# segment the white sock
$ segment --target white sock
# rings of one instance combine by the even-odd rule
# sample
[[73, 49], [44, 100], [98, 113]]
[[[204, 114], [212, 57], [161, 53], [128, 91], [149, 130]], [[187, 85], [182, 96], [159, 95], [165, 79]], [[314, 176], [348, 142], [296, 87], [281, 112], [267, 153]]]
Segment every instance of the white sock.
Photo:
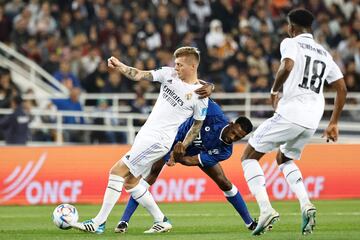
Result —
[[151, 194], [148, 190], [143, 184], [139, 183], [139, 184], [134, 187], [134, 188], [127, 190], [136, 201], [141, 205], [153, 216], [154, 220], [154, 222], [162, 222], [164, 218], [164, 215], [156, 203]]
[[300, 204], [301, 210], [305, 204], [310, 203], [310, 201], [306, 190], [302, 178], [303, 180], [302, 175], [299, 169], [296, 164], [292, 161], [289, 161], [284, 163], [279, 166], [280, 169], [283, 173], [289, 185], [291, 190], [295, 193], [300, 203]]
[[260, 212], [263, 213], [268, 211], [272, 208], [268, 195], [266, 191], [265, 181], [265, 177], [262, 169], [258, 161], [254, 159], [247, 159], [242, 162], [242, 165], [245, 179], [251, 192], [256, 199], [260, 209]]
[[227, 197], [231, 197], [235, 196], [238, 192], [238, 190], [236, 186], [234, 185], [232, 185], [232, 188], [228, 191], [223, 191], [223, 192], [226, 198]]
[[106, 221], [112, 209], [118, 200], [121, 194], [122, 189], [124, 182], [124, 178], [121, 177], [117, 175], [110, 174], [108, 184], [105, 192], [103, 201], [102, 206], [99, 212], [95, 218], [93, 219], [96, 223], [100, 225]]

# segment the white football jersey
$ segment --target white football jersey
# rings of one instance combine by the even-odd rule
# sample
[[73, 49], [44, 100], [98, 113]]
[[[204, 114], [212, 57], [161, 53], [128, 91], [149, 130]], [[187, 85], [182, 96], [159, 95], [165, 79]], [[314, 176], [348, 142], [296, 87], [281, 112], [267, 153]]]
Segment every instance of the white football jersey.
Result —
[[312, 34], [301, 34], [293, 38], [287, 38], [282, 41], [280, 45], [281, 57], [281, 61], [287, 58], [294, 60], [294, 66], [283, 86], [283, 95], [280, 100], [277, 107], [276, 112], [289, 121], [300, 125], [307, 128], [316, 129], [323, 115], [325, 102], [323, 94], [323, 88], [325, 79], [329, 84], [344, 77], [330, 54], [319, 44], [314, 41]]
[[163, 67], [159, 69], [151, 71], [154, 81], [161, 82], [161, 89], [159, 95], [150, 115], [136, 137], [141, 141], [141, 136], [147, 135], [154, 136], [161, 136], [164, 145], [166, 145], [170, 148], [178, 131], [179, 126], [187, 119], [193, 116], [194, 119], [199, 120], [204, 120], [206, 116], [208, 104], [208, 98], [203, 99], [199, 99], [198, 95], [194, 92], [197, 88], [201, 87], [201, 84], [188, 84], [179, 79], [174, 68], [168, 67]]

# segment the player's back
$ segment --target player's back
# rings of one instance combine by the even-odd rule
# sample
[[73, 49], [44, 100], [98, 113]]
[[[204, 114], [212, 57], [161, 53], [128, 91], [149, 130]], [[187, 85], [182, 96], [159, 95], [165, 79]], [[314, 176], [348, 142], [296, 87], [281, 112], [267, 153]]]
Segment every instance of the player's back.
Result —
[[324, 104], [323, 89], [325, 80], [329, 83], [340, 78], [339, 69], [333, 60], [331, 55], [319, 44], [315, 42], [311, 34], [301, 34], [293, 38], [287, 38], [283, 40], [280, 47], [282, 59], [289, 58], [294, 61], [294, 65], [283, 87], [283, 95], [279, 102], [276, 112], [288, 120], [308, 128], [316, 129], [324, 111]]

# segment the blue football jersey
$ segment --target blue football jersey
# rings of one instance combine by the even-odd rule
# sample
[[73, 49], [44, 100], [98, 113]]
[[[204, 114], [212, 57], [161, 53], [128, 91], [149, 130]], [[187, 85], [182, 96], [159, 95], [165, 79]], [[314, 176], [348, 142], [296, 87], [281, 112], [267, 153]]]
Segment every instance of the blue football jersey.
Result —
[[[204, 121], [198, 137], [194, 140], [192, 144], [187, 148], [186, 153], [187, 156], [191, 156], [199, 154], [199, 158], [200, 162], [203, 167], [211, 167], [219, 162], [227, 159], [231, 156], [232, 152], [232, 144], [227, 144], [223, 142], [220, 138], [223, 129], [229, 122], [227, 118], [224, 114], [219, 105], [214, 102], [213, 100], [209, 99], [208, 105], [208, 109], [206, 117]], [[179, 130], [175, 139], [174, 144], [179, 141], [183, 141], [186, 135], [194, 122], [194, 118], [188, 118], [179, 128]], [[165, 158], [166, 162], [169, 158], [169, 153]]]

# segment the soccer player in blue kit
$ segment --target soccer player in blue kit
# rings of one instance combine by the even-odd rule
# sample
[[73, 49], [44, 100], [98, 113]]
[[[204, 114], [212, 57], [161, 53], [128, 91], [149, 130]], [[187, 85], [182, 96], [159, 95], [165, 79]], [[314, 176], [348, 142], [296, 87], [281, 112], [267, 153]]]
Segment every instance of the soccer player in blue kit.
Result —
[[[208, 111], [199, 135], [186, 150], [185, 156], [173, 156], [169, 152], [165, 157], [154, 164], [148, 176], [140, 182], [148, 188], [154, 183], [165, 163], [171, 166], [175, 165], [175, 161], [187, 166], [199, 166], [203, 172], [207, 174], [218, 186], [223, 192], [228, 201], [231, 203], [242, 218], [249, 230], [254, 230], [256, 226], [256, 222], [251, 218], [246, 205], [237, 188], [227, 179], [219, 162], [228, 159], [232, 154], [232, 143], [241, 139], [251, 132], [253, 127], [249, 119], [245, 117], [240, 117], [234, 122], [229, 122], [219, 106], [213, 101], [209, 99], [208, 106]], [[131, 197], [128, 203], [124, 213], [118, 225], [114, 232], [123, 233], [127, 231], [129, 221], [139, 204], [135, 199]], [[172, 148], [176, 148], [176, 143], [180, 142], [184, 139], [193, 123], [194, 119], [190, 118], [180, 126]], [[158, 227], [161, 228], [160, 224]]]

